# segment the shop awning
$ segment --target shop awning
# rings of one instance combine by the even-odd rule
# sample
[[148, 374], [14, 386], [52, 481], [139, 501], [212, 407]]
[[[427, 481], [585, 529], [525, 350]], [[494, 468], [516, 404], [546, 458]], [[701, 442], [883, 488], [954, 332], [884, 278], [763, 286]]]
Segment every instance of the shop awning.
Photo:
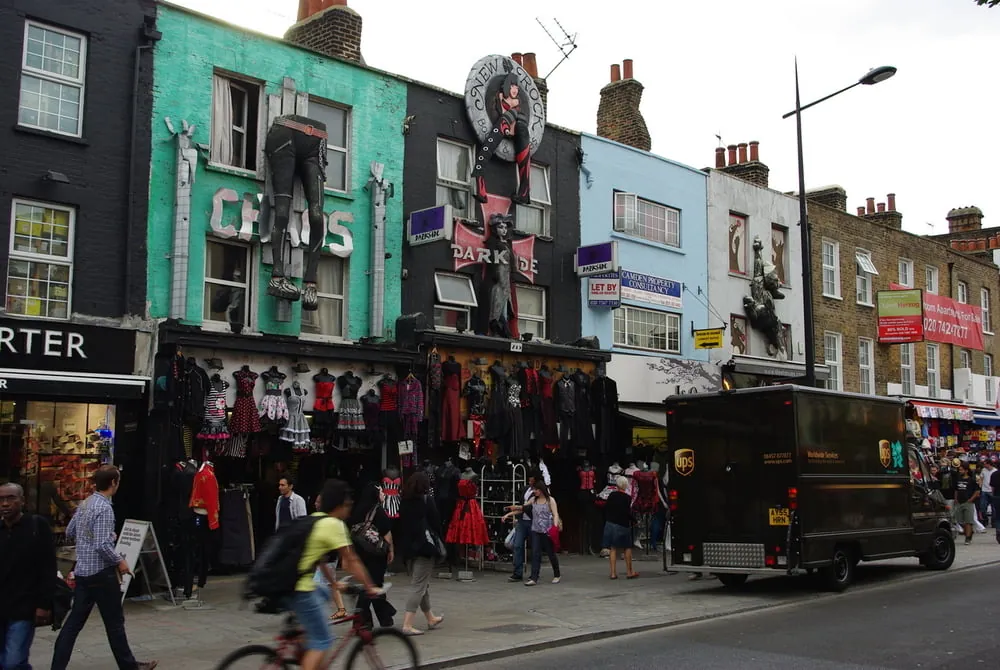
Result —
[[974, 419], [974, 413], [972, 409], [964, 405], [955, 403], [909, 400], [908, 402], [914, 407], [919, 417], [924, 418], [930, 418], [965, 421], [972, 422]]
[[0, 400], [12, 395], [43, 396], [96, 399], [141, 399], [144, 395], [150, 378], [140, 376], [50, 371], [38, 371], [22, 369], [0, 369]]
[[973, 410], [973, 422], [978, 425], [991, 426], [993, 427], [1000, 426], [1000, 415], [998, 415], [996, 411], [982, 410]]
[[[790, 361], [783, 361], [767, 358], [742, 355], [734, 355], [731, 361], [734, 373], [752, 375], [771, 378], [792, 380], [805, 375], [805, 363]], [[829, 367], [818, 363], [815, 367], [815, 375], [817, 380], [822, 381], [829, 379]]]
[[666, 417], [665, 408], [657, 408], [654, 406], [647, 406], [624, 403], [619, 403], [619, 413], [624, 415], [634, 420], [642, 422], [650, 425], [664, 427], [666, 426]]

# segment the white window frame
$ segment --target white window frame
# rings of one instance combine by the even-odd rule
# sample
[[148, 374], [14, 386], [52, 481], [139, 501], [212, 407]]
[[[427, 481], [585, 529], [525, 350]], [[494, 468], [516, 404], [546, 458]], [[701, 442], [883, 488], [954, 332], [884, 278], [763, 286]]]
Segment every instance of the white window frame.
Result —
[[900, 359], [901, 389], [903, 396], [913, 396], [915, 392], [914, 359], [914, 343], [905, 343], [900, 345]]
[[968, 304], [968, 284], [962, 280], [957, 283], [957, 301], [961, 304]]
[[[613, 227], [614, 231], [651, 242], [674, 248], [681, 248], [681, 211], [672, 207], [638, 197], [636, 193], [615, 192], [613, 203]], [[642, 224], [640, 210], [642, 206], [661, 208], [663, 212], [663, 241], [643, 232], [650, 227]], [[621, 204], [622, 214], [617, 213]]]
[[[246, 243], [207, 237], [203, 265], [203, 282], [202, 295], [204, 300], [204, 286], [208, 285], [241, 288], [245, 289], [246, 315], [246, 322], [243, 327], [245, 332], [254, 330], [257, 315], [256, 304], [257, 254], [253, 253], [254, 247]], [[247, 255], [247, 275], [242, 282], [212, 278], [208, 276], [208, 269], [209, 257], [208, 248], [210, 244], [216, 244], [236, 247], [244, 250]], [[205, 304], [202, 308], [202, 329], [207, 330], [213, 330], [230, 331], [230, 325], [229, 321], [219, 321], [211, 319], [205, 316]], [[208, 315], [212, 313], [209, 305]]]
[[898, 283], [902, 286], [909, 288], [911, 288], [915, 285], [914, 278], [914, 264], [912, 260], [904, 258], [898, 258]]
[[345, 141], [348, 145], [343, 147], [330, 144], [329, 133], [326, 143], [327, 157], [331, 152], [343, 154], [345, 167], [344, 172], [344, 188], [342, 189], [331, 186], [324, 181], [324, 190], [336, 194], [350, 193], [351, 189], [351, 152], [350, 148], [352, 135], [352, 108], [348, 106], [320, 98], [309, 96], [309, 106], [316, 105], [345, 112]]
[[926, 293], [937, 294], [939, 290], [939, 271], [937, 267], [928, 265], [925, 269], [925, 273]]
[[302, 326], [307, 312], [314, 315], [318, 315], [318, 310], [312, 311], [303, 310], [300, 320], [300, 338], [326, 341], [347, 339], [348, 317], [349, 277], [350, 279], [349, 258], [343, 258], [329, 254], [324, 254], [320, 260], [320, 272], [322, 272], [323, 261], [333, 259], [340, 261], [343, 274], [342, 278], [343, 294], [336, 294], [316, 291], [318, 300], [341, 300], [341, 332], [337, 334], [314, 333], [302, 331]]
[[530, 205], [516, 205], [516, 213], [524, 209], [533, 209], [541, 212], [542, 222], [540, 231], [530, 231], [522, 227], [522, 217], [516, 214], [516, 221], [518, 230], [525, 233], [537, 235], [543, 237], [551, 237], [551, 187], [549, 167], [532, 163], [530, 169], [533, 173], [536, 169], [541, 172], [544, 184], [544, 199], [540, 197], [536, 187], [537, 180], [534, 174], [531, 175]]
[[[435, 296], [437, 304], [446, 305], [456, 305], [462, 307], [478, 307], [478, 301], [472, 279], [470, 275], [459, 273], [443, 272], [439, 271], [434, 273]], [[470, 301], [460, 301], [443, 298], [439, 282], [439, 278], [443, 276], [459, 279], [467, 282], [472, 300]]]
[[[623, 334], [625, 338], [624, 343], [616, 339], [617, 330], [612, 324], [613, 332], [613, 346], [625, 348], [673, 354], [681, 354], [682, 340], [680, 329], [681, 323], [681, 315], [676, 313], [658, 310], [645, 309], [628, 305], [623, 305], [613, 311], [613, 318], [620, 313], [624, 321]], [[628, 343], [629, 332], [628, 328], [629, 318], [629, 312], [635, 311], [665, 316], [664, 348], [661, 349], [641, 346]], [[670, 332], [673, 327], [677, 334], [677, 344], [676, 349], [670, 349]]]
[[981, 306], [982, 332], [988, 334], [993, 334], [991, 315], [991, 299], [990, 290], [987, 288], [981, 288]]
[[[212, 115], [216, 106], [214, 81], [216, 77], [228, 82], [230, 90], [235, 87], [244, 91], [246, 95], [246, 103], [242, 125], [238, 125], [234, 119], [230, 130], [239, 132], [244, 135], [243, 154], [240, 160], [234, 155], [232, 164], [212, 159], [212, 149], [215, 143], [214, 119], [210, 122], [209, 133], [209, 165], [227, 170], [233, 170], [257, 177], [264, 174], [264, 149], [265, 129], [268, 115], [267, 100], [264, 83], [256, 80], [226, 71], [216, 70], [213, 74], [212, 97]], [[251, 104], [256, 105], [257, 115], [257, 126], [254, 130], [255, 134], [255, 143], [253, 147], [248, 146], [247, 138], [250, 130], [249, 123], [249, 109]], [[254, 155], [254, 168], [247, 167], [247, 156]], [[257, 95], [252, 95], [255, 88]]]
[[[824, 238], [821, 242], [821, 261], [822, 273], [821, 277], [822, 287], [822, 295], [826, 297], [841, 299], [841, 293], [840, 266], [839, 249], [839, 243], [833, 240]], [[829, 246], [832, 257], [832, 264], [827, 262], [826, 251]], [[828, 281], [832, 285], [833, 291], [828, 290]]]
[[541, 335], [534, 335], [535, 339], [548, 340], [547, 315], [547, 292], [544, 287], [535, 286], [527, 284], [517, 283], [514, 286], [515, 292], [524, 291], [538, 292], [541, 296], [541, 315], [525, 315], [521, 310], [521, 302], [519, 298], [518, 302], [518, 320], [541, 324]]
[[[6, 311], [6, 300], [9, 294], [10, 272], [10, 261], [17, 260], [33, 263], [43, 263], [63, 266], [69, 268], [69, 279], [67, 289], [67, 314], [65, 318], [45, 316], [38, 316], [4, 311], [11, 316], [19, 316], [56, 321], [68, 320], [72, 316], [73, 296], [73, 288], [75, 269], [74, 255], [75, 251], [75, 237], [76, 209], [42, 201], [17, 198], [11, 200], [10, 219], [10, 229], [8, 243], [8, 264], [5, 288], [5, 300], [4, 307]], [[15, 250], [16, 217], [17, 205], [39, 207], [69, 213], [69, 227], [67, 245], [66, 257]], [[46, 296], [45, 303], [49, 302]]]
[[959, 359], [960, 361], [958, 369], [970, 369], [970, 372], [972, 367], [971, 354], [968, 350], [962, 349], [959, 352]]
[[[437, 136], [435, 147], [436, 155], [436, 187], [442, 187], [465, 192], [467, 197], [466, 202], [466, 209], [464, 212], [455, 206], [454, 210], [457, 216], [470, 219], [475, 218], [474, 206], [472, 173], [474, 162], [473, 147], [463, 143]], [[457, 181], [441, 176], [440, 147], [443, 144], [451, 145], [466, 151], [469, 173], [466, 181]]]
[[[462, 307], [457, 305], [442, 303], [437, 303], [433, 306], [435, 310], [441, 310], [465, 314], [466, 331], [472, 330], [471, 325], [471, 310], [467, 307]], [[458, 332], [457, 328], [445, 325], [439, 325], [434, 322], [434, 329], [438, 331], [449, 332]]]
[[875, 395], [874, 352], [874, 340], [870, 338], [864, 338], [862, 337], [858, 339], [859, 345], [859, 392], [868, 395]]
[[[843, 391], [843, 357], [842, 334], [830, 331], [824, 331], [824, 362], [830, 371], [830, 376], [826, 383], [826, 388], [832, 390]], [[837, 358], [830, 358], [830, 342], [834, 343], [833, 348]]]
[[877, 276], [878, 273], [871, 259], [871, 252], [859, 248], [855, 250], [856, 268], [856, 303], [867, 306], [873, 306], [873, 276]]
[[937, 344], [927, 343], [926, 348], [927, 372], [927, 384], [929, 397], [936, 398], [940, 396], [940, 350]]
[[986, 394], [986, 399], [987, 403], [994, 403], [994, 390], [993, 367], [993, 357], [989, 354], [984, 354], [984, 370]]
[[[22, 127], [33, 128], [47, 132], [72, 137], [82, 137], [85, 102], [86, 75], [88, 52], [88, 41], [85, 35], [32, 20], [26, 20], [23, 35], [21, 70], [19, 81], [18, 125]], [[79, 89], [79, 113], [76, 132], [69, 132], [47, 128], [43, 126], [24, 123], [20, 122], [20, 90], [23, 85], [21, 81], [25, 74], [46, 81]], [[74, 78], [32, 67], [27, 64], [29, 29], [33, 26], [37, 28], [81, 40], [79, 76]]]

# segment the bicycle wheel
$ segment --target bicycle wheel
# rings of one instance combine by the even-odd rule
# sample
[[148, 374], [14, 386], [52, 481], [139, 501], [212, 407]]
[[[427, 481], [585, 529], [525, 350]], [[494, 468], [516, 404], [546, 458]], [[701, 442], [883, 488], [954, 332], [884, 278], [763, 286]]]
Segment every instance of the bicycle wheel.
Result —
[[383, 628], [373, 631], [373, 638], [370, 644], [366, 644], [360, 639], [355, 643], [347, 657], [345, 668], [351, 670], [358, 668], [367, 668], [371, 670], [408, 669], [419, 669], [420, 665], [416, 648], [411, 639], [403, 634], [400, 630], [392, 628]]
[[255, 668], [262, 670], [287, 670], [290, 666], [278, 656], [274, 649], [263, 645], [249, 645], [236, 650], [228, 655], [218, 665], [216, 670], [248, 670]]

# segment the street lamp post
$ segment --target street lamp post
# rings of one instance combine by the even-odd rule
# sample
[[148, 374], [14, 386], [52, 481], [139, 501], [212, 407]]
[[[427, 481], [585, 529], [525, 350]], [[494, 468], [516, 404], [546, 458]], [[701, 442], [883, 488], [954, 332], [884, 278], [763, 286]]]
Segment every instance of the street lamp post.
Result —
[[898, 69], [891, 66], [883, 66], [872, 69], [856, 82], [833, 93], [805, 105], [801, 105], [797, 64], [797, 58], [795, 64], [795, 110], [783, 115], [783, 120], [793, 115], [796, 119], [798, 174], [798, 193], [799, 205], [801, 254], [802, 258], [804, 337], [806, 342], [805, 361], [805, 386], [816, 386], [815, 357], [815, 327], [813, 315], [813, 302], [810, 225], [808, 221], [807, 202], [805, 187], [801, 112], [860, 85], [873, 85], [892, 77]]

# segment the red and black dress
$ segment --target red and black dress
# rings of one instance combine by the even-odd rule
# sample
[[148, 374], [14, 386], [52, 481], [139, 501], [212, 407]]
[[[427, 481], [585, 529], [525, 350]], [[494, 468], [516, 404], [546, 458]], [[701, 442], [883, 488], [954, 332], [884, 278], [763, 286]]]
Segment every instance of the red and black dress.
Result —
[[460, 410], [460, 397], [462, 365], [454, 361], [446, 361], [441, 364], [442, 377], [442, 385], [441, 440], [445, 442], [456, 442], [462, 439], [462, 426]]
[[466, 479], [458, 481], [458, 500], [452, 515], [445, 540], [447, 543], [483, 546], [489, 543], [486, 523], [477, 498], [478, 490], [476, 484], [471, 480]]
[[229, 423], [230, 433], [238, 435], [253, 434], [261, 432], [262, 428], [259, 414], [254, 399], [254, 389], [258, 374], [248, 369], [242, 369], [233, 373], [237, 388], [236, 398]]

